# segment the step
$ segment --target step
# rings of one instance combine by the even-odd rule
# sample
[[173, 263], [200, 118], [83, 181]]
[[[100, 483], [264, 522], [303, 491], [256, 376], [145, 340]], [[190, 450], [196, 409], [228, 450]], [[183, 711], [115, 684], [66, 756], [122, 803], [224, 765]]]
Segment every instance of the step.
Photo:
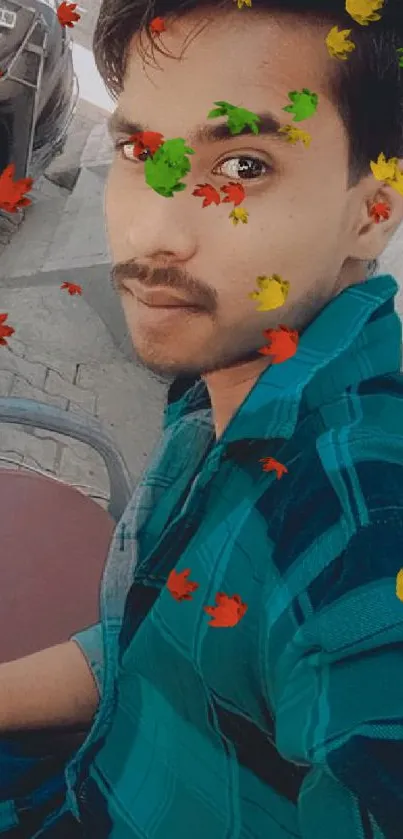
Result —
[[28, 275], [34, 276], [43, 266], [52, 241], [56, 233], [68, 199], [68, 193], [63, 195], [59, 192], [57, 197], [44, 198], [28, 207], [24, 219], [19, 228], [10, 231], [11, 237], [7, 246], [1, 253], [0, 266], [0, 287], [5, 282], [12, 281], [15, 276]]
[[105, 178], [83, 168], [80, 173], [74, 191], [68, 199], [56, 230], [51, 238], [45, 261], [41, 267], [44, 272], [55, 271], [61, 269], [82, 269], [96, 265], [110, 265], [110, 259], [106, 237], [103, 207], [103, 196], [105, 184]]

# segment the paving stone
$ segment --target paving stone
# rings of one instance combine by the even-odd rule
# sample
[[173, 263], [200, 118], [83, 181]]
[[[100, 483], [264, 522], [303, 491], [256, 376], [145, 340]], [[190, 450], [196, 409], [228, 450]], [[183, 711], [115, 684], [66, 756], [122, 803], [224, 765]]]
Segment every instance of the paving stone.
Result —
[[82, 487], [88, 487], [98, 491], [103, 495], [109, 496], [109, 482], [107, 470], [102, 458], [99, 454], [83, 443], [76, 441], [70, 441], [67, 445], [63, 447], [58, 473], [58, 477], [73, 485], [78, 485]]
[[68, 409], [68, 413], [76, 413], [82, 416], [84, 415], [93, 418], [97, 418], [97, 398], [95, 395], [94, 400], [94, 407], [90, 410], [86, 407], [77, 404], [69, 400]]
[[4, 246], [8, 245], [11, 239], [12, 235], [10, 232], [0, 228], [0, 247], [4, 248]]
[[[64, 197], [68, 197], [69, 191], [64, 189], [58, 185], [54, 184], [47, 176], [42, 176], [35, 180], [32, 188], [30, 192], [30, 198], [33, 204], [33, 205], [44, 199], [50, 199]], [[27, 210], [27, 215], [29, 215], [29, 210]]]
[[[109, 264], [110, 258], [106, 237], [103, 204], [103, 199], [105, 184], [104, 177], [86, 169], [82, 169], [74, 191], [68, 200], [58, 226], [51, 241], [43, 267], [43, 271], [50, 271], [66, 268], [83, 268], [100, 264]], [[18, 271], [23, 275], [27, 271]]]
[[46, 367], [40, 364], [33, 363], [29, 360], [17, 356], [10, 352], [5, 351], [0, 353], [0, 370], [18, 375], [26, 380], [31, 385], [36, 388], [42, 388], [45, 382], [46, 374]]
[[48, 370], [52, 370], [60, 374], [68, 382], [72, 382], [75, 377], [77, 365], [73, 362], [63, 358], [64, 356], [53, 353], [41, 351], [34, 346], [29, 353], [29, 360], [35, 363], [43, 364]]
[[[31, 353], [45, 354], [50, 359], [63, 358], [63, 360], [75, 364], [102, 361], [106, 362], [117, 358], [119, 354], [107, 328], [82, 298], [73, 298], [56, 287], [45, 288], [34, 285], [26, 288], [1, 288], [1, 311], [10, 313], [8, 322], [16, 328], [18, 338], [27, 347], [26, 355], [29, 359]], [[80, 282], [79, 271], [75, 282]]]
[[9, 393], [11, 389], [13, 380], [13, 373], [4, 370], [0, 370], [0, 397], [5, 397], [9, 396]]
[[16, 376], [9, 396], [15, 397], [19, 397], [27, 399], [31, 399], [61, 408], [65, 410], [67, 408], [68, 400], [64, 397], [50, 394], [32, 386], [23, 379]]
[[57, 477], [54, 465], [48, 468], [43, 462], [42, 455], [39, 460], [28, 455], [24, 457], [22, 462], [17, 469], [21, 470], [26, 469], [31, 469], [36, 472], [45, 473], [46, 476], [53, 477]]
[[[69, 130], [66, 144], [62, 154], [57, 156], [48, 168], [46, 173], [53, 183], [58, 180], [60, 175], [69, 171], [79, 176], [81, 164], [81, 158], [89, 137], [95, 126], [100, 123], [105, 121], [105, 111], [84, 100], [79, 100], [76, 112]], [[68, 186], [68, 178], [67, 182], [63, 179], [61, 183]]]
[[82, 389], [67, 381], [57, 372], [50, 371], [45, 382], [45, 391], [50, 394], [62, 396], [78, 405], [85, 407], [90, 412], [94, 411], [96, 398], [94, 393], [89, 390]]
[[51, 174], [50, 181], [57, 186], [61, 187], [71, 193], [75, 186], [81, 171], [80, 167], [76, 165], [69, 168], [61, 171], [55, 171]]
[[101, 172], [105, 167], [109, 167], [113, 160], [114, 152], [114, 147], [113, 142], [109, 134], [107, 126], [107, 118], [104, 118], [94, 127], [89, 136], [82, 154], [81, 161], [81, 165], [92, 170]]
[[30, 465], [35, 466], [50, 471], [54, 470], [57, 452], [57, 445], [55, 441], [51, 440], [40, 440], [25, 430], [20, 430], [23, 426], [17, 426], [5, 423], [2, 427], [0, 445], [0, 454], [18, 453], [22, 458], [22, 462], [26, 462]]
[[19, 466], [23, 461], [23, 454], [15, 452], [11, 452], [3, 453], [0, 449], [0, 467], [7, 468], [13, 468], [14, 465]]
[[149, 371], [132, 363], [122, 361], [105, 364], [87, 364], [80, 366], [76, 383], [92, 388], [97, 394], [97, 417], [115, 441], [118, 449], [123, 456], [134, 483], [141, 477], [149, 457], [159, 440], [167, 390], [167, 383], [158, 379]]
[[[60, 222], [65, 207], [69, 197], [69, 192], [56, 198], [45, 198], [29, 207], [24, 222], [12, 238], [1, 257], [0, 279], [9, 279], [21, 275], [35, 275], [41, 268], [45, 261]], [[30, 247], [25, 246], [29, 240]]]
[[[21, 357], [21, 358], [25, 356], [26, 349], [27, 349], [23, 342], [19, 340], [12, 336], [9, 340], [10, 342], [7, 348], [9, 352], [17, 356]], [[33, 361], [35, 360], [30, 358], [29, 360]], [[38, 363], [41, 363], [39, 358]]]
[[[57, 477], [72, 485], [86, 487], [109, 498], [110, 487], [107, 469], [102, 457], [90, 446], [65, 435], [49, 432], [37, 428], [34, 433], [36, 437], [45, 440], [51, 435], [51, 439], [55, 442], [58, 448], [58, 454], [55, 472]], [[93, 495], [90, 491], [86, 493]]]

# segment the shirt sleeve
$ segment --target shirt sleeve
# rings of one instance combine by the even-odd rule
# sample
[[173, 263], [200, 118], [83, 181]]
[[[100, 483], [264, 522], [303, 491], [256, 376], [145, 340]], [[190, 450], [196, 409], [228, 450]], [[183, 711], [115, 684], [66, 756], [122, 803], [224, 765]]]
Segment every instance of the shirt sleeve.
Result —
[[301, 624], [281, 657], [276, 692], [276, 740], [278, 750], [285, 758], [310, 768], [300, 789], [298, 804], [301, 839], [400, 839], [403, 835], [403, 604], [396, 594], [396, 576], [403, 564], [403, 510], [391, 508], [377, 512], [377, 519], [357, 532], [341, 555], [333, 559], [319, 578], [303, 594]]
[[102, 623], [97, 623], [73, 635], [70, 640], [75, 642], [79, 646], [87, 661], [90, 669], [94, 677], [100, 696], [102, 696], [103, 688], [104, 664], [104, 651], [103, 646]]

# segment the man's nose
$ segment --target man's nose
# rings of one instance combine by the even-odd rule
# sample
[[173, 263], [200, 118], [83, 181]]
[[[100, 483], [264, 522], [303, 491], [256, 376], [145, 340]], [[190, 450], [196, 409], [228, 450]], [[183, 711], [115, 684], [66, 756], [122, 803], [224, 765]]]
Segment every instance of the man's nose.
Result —
[[141, 211], [133, 213], [127, 231], [129, 250], [135, 253], [140, 261], [156, 261], [162, 257], [164, 262], [186, 262], [193, 257], [197, 249], [197, 240], [196, 225], [193, 212], [189, 212], [189, 199], [184, 199], [184, 192], [171, 198], [163, 197], [155, 193], [150, 188], [150, 193], [141, 202]]

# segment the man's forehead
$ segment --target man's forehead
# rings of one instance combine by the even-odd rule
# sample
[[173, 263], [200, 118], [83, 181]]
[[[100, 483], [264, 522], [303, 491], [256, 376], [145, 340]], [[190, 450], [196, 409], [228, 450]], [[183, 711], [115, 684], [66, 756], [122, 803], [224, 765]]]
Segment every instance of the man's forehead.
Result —
[[[173, 35], [163, 42], [163, 47], [172, 52], [172, 57], [156, 54], [157, 68], [144, 63], [134, 43], [130, 51], [123, 91], [118, 103], [117, 111], [111, 122], [113, 136], [118, 132], [126, 136], [143, 131], [156, 131], [167, 137], [181, 136], [191, 144], [211, 143], [234, 139], [222, 118], [208, 120], [207, 115], [219, 100], [247, 109], [260, 116], [259, 135], [275, 138], [283, 144], [288, 141], [284, 134], [279, 134], [279, 128], [290, 124], [291, 118], [283, 109], [289, 102], [288, 95], [290, 91], [309, 87], [321, 97], [321, 110], [327, 96], [327, 75], [320, 66], [317, 51], [319, 45], [326, 51], [322, 32], [315, 39], [310, 32], [300, 45], [297, 32], [304, 33], [304, 27], [291, 28], [286, 24], [270, 23], [270, 16], [248, 17], [248, 25], [239, 21], [242, 16], [238, 13], [224, 33], [227, 49], [221, 43], [218, 21], [196, 34], [180, 60], [182, 39], [192, 30], [189, 26], [178, 30], [173, 25]], [[311, 57], [309, 64], [300, 59], [309, 53]], [[248, 48], [246, 33], [253, 36]], [[246, 128], [241, 134], [253, 133]], [[311, 49], [314, 41], [316, 49]]]

